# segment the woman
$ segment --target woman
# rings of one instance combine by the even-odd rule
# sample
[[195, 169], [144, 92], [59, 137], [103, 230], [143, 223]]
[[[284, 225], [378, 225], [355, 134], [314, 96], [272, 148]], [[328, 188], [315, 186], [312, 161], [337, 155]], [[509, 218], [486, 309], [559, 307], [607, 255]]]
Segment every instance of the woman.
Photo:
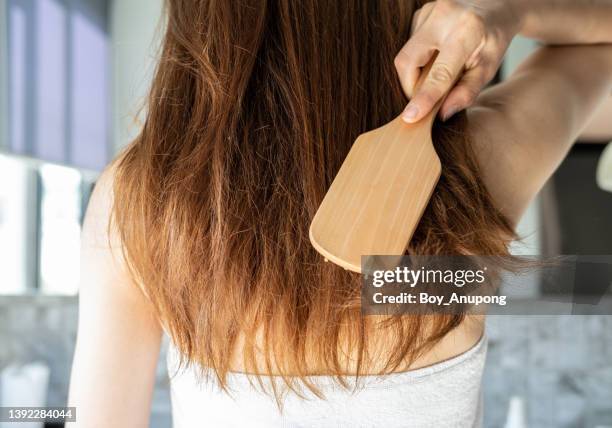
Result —
[[[407, 252], [415, 254], [505, 254], [524, 209], [556, 168], [595, 109], [608, 98], [612, 87], [612, 47], [600, 43], [612, 43], [612, 3], [574, 0], [436, 1], [419, 8], [415, 1], [241, 1], [168, 0], [167, 31], [142, 133], [103, 174], [98, 182], [85, 221], [79, 327], [69, 404], [77, 407], [77, 426], [147, 426], [162, 331], [169, 333], [174, 419], [176, 427], [201, 426], [479, 426], [480, 384], [486, 346], [481, 319], [464, 314], [430, 317], [403, 316], [381, 322], [360, 315], [360, 277], [323, 261], [307, 241], [310, 221], [356, 136], [402, 115], [407, 122], [419, 121], [449, 90], [433, 132], [444, 173]], [[518, 32], [550, 44], [584, 45], [541, 49], [503, 83], [480, 92], [495, 73], [509, 43]], [[431, 73], [413, 95], [420, 68], [438, 51]]]

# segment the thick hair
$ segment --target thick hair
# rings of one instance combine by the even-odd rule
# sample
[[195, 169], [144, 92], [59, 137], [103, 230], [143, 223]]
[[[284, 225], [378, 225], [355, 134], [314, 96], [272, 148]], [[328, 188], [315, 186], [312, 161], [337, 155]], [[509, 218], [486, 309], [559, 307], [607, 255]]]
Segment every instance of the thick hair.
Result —
[[[342, 383], [346, 374], [346, 351], [356, 356], [352, 376], [371, 372], [373, 356], [384, 361], [382, 373], [392, 371], [412, 360], [462, 322], [464, 315], [404, 316], [387, 319], [384, 328], [360, 314], [360, 277], [323, 260], [309, 242], [308, 231], [311, 220], [356, 137], [395, 118], [406, 104], [393, 64], [394, 57], [409, 36], [411, 18], [417, 6], [414, 1], [326, 0], [168, 0], [166, 7], [167, 30], [148, 102], [148, 113], [142, 132], [118, 159], [114, 184], [113, 220], [122, 238], [124, 255], [135, 281], [142, 286], [175, 344], [187, 360], [212, 370], [223, 387], [237, 355], [246, 371], [256, 375], [278, 373], [291, 389], [301, 382], [313, 390], [306, 377], [312, 374], [332, 374]], [[412, 254], [444, 255], [465, 254], [506, 255], [513, 228], [495, 207], [482, 181], [466, 129], [464, 114], [444, 124], [435, 123], [434, 143], [443, 165], [440, 182], [407, 251]], [[376, 329], [388, 329], [383, 356], [370, 339]]]

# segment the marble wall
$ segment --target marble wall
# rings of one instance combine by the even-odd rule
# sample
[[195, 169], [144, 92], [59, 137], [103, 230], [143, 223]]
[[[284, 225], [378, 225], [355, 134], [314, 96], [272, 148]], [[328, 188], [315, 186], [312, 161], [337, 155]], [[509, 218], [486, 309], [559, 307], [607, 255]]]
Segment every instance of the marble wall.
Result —
[[[510, 397], [521, 396], [526, 404], [529, 427], [546, 428], [612, 427], [612, 316], [498, 316], [489, 318], [487, 330], [489, 341], [488, 360], [484, 379], [485, 427], [503, 427]], [[65, 401], [72, 355], [76, 333], [77, 306], [75, 298], [48, 296], [30, 297], [0, 297], [0, 369], [11, 362], [45, 361], [51, 368], [49, 405], [63, 405]], [[159, 428], [170, 427], [170, 415], [168, 385], [164, 358], [160, 358], [157, 385], [153, 406], [152, 427]]]
[[559, 427], [567, 428], [612, 427], [612, 316], [585, 316], [568, 315], [564, 316], [500, 316], [490, 317], [487, 324], [487, 332], [489, 339], [488, 359], [484, 377], [485, 419], [487, 427], [503, 426], [504, 410], [511, 396], [522, 396], [526, 404], [529, 426], [538, 428]]

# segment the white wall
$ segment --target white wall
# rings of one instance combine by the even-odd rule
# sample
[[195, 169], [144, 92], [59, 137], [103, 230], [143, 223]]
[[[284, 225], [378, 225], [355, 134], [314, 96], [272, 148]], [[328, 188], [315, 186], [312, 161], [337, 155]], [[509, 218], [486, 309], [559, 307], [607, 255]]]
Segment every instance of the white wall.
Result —
[[516, 69], [516, 67], [532, 53], [537, 48], [538, 44], [534, 41], [521, 36], [516, 36], [513, 40], [505, 56], [502, 71], [503, 78], [505, 78]]
[[139, 132], [142, 116], [136, 118], [139, 109], [143, 104], [148, 91], [152, 74], [154, 70], [159, 43], [163, 35], [163, 26], [160, 18], [162, 9], [163, 0], [113, 0], [111, 6], [112, 83], [112, 101], [113, 145], [115, 152], [132, 140]]

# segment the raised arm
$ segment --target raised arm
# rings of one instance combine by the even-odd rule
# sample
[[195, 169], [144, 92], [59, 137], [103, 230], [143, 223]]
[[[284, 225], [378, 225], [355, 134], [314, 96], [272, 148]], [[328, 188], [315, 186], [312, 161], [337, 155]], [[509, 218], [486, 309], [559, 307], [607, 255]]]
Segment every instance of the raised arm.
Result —
[[528, 204], [552, 174], [598, 108], [606, 102], [612, 91], [612, 45], [585, 45], [542, 48], [525, 61], [508, 80], [484, 91], [478, 98], [474, 107], [468, 109], [468, 116], [485, 182], [501, 210], [514, 222], [518, 221]]
[[520, 33], [524, 36], [538, 40], [546, 44], [581, 44], [612, 43], [612, 0], [510, 0], [519, 2], [518, 6], [522, 11], [522, 21]]
[[113, 169], [109, 168], [102, 175], [96, 185], [87, 211], [82, 238], [81, 265], [81, 284], [79, 296], [79, 317], [77, 342], [71, 377], [69, 405], [76, 407], [76, 423], [68, 426], [93, 428], [98, 427], [148, 427], [151, 400], [160, 345], [161, 329], [148, 302], [139, 288], [129, 280], [121, 255], [121, 247], [116, 235], [111, 232], [110, 243], [107, 228], [112, 198]]

